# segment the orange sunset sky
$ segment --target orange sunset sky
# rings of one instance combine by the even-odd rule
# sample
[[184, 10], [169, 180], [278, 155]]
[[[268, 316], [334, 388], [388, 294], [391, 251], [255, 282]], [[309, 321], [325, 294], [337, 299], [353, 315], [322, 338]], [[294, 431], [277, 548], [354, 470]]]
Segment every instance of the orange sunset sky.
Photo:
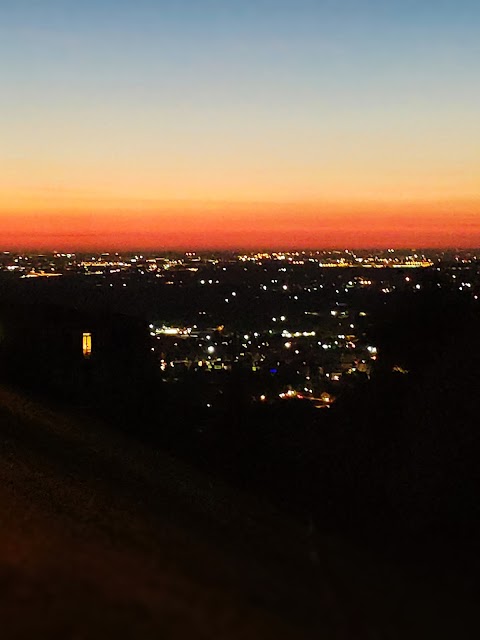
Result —
[[20, 0], [7, 4], [0, 29], [3, 91], [0, 161], [0, 238], [3, 248], [74, 250], [88, 249], [393, 247], [480, 246], [480, 58], [479, 7], [470, 1], [423, 3], [365, 0], [340, 2], [289, 0], [166, 2], [74, 2]]

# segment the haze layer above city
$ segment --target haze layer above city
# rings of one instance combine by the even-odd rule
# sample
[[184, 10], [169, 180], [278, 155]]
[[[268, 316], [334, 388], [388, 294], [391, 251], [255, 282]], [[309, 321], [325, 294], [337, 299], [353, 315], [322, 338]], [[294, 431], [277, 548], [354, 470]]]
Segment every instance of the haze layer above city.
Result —
[[3, 247], [50, 251], [231, 248], [260, 249], [375, 247], [468, 247], [480, 245], [479, 131], [480, 83], [478, 78], [480, 6], [472, 0], [383, 1], [243, 0], [123, 1], [7, 0], [1, 4], [0, 51], [3, 63], [2, 146], [0, 153], [0, 221]]

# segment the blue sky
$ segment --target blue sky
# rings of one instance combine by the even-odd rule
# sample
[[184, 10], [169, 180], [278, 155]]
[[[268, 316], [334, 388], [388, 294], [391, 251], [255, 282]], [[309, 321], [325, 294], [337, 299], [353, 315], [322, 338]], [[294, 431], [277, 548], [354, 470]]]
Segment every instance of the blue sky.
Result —
[[432, 90], [432, 99], [456, 92], [477, 97], [478, 64], [480, 53], [480, 3], [462, 0], [458, 2], [354, 0], [286, 0], [258, 0], [254, 2], [233, 0], [117, 1], [104, 0], [77, 2], [66, 0], [2, 0], [0, 16], [2, 75], [11, 88], [23, 84], [28, 96], [28, 87], [61, 99], [63, 91], [87, 90], [93, 94], [104, 89], [127, 94], [129, 86], [147, 94], [168, 87], [172, 92], [169, 97], [173, 104], [185, 91], [217, 99], [241, 97], [245, 91], [254, 92], [249, 101], [277, 100], [314, 99], [322, 95], [340, 105], [343, 99], [357, 98], [363, 102], [367, 93], [372, 103], [380, 97], [389, 102], [389, 92]]

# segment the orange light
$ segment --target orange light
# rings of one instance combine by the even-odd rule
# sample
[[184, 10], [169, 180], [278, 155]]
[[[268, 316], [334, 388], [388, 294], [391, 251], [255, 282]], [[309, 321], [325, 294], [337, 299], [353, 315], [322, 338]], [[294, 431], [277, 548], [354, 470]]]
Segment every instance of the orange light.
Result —
[[92, 350], [92, 338], [91, 333], [83, 333], [82, 341], [83, 353], [84, 358], [88, 358], [91, 356]]

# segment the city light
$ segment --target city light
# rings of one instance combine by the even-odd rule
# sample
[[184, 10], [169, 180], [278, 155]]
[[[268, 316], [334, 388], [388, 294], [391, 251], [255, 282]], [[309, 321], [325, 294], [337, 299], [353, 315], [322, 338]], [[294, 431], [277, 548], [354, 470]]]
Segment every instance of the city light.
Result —
[[[288, 380], [292, 389], [306, 397], [319, 398], [325, 384], [335, 382], [336, 386], [352, 382], [355, 374], [371, 375], [381, 358], [376, 347], [367, 342], [367, 330], [376, 320], [375, 306], [368, 308], [366, 303], [388, 292], [403, 295], [407, 289], [417, 291], [427, 286], [414, 276], [390, 269], [363, 277], [358, 269], [380, 269], [398, 264], [417, 271], [434, 262], [436, 278], [439, 270], [446, 275], [436, 285], [464, 296], [478, 301], [479, 283], [475, 259], [464, 253], [454, 267], [418, 253], [394, 251], [356, 253], [337, 251], [251, 253], [237, 258], [242, 261], [242, 273], [239, 280], [231, 256], [214, 256], [189, 253], [175, 256], [88, 255], [60, 254], [41, 256], [3, 252], [3, 263], [0, 268], [10, 278], [21, 278], [30, 274], [52, 273], [63, 274], [74, 273], [89, 280], [96, 289], [131, 286], [134, 294], [140, 277], [157, 290], [161, 301], [164, 286], [174, 287], [167, 294], [169, 303], [152, 311], [146, 323], [150, 340], [148, 348], [165, 382], [179, 381], [186, 371], [204, 376], [214, 371], [226, 376], [237, 366], [254, 373], [259, 383], [262, 372], [269, 374], [273, 389]], [[217, 285], [220, 281], [211, 276], [213, 266], [223, 272], [228, 286], [227, 293], [213, 299], [210, 286], [196, 292], [185, 309], [185, 295], [189, 296], [191, 283]], [[82, 337], [82, 354], [86, 360], [92, 355], [92, 336], [86, 332]], [[339, 272], [321, 268], [325, 263], [341, 267]], [[268, 299], [259, 303], [260, 291], [269, 289]], [[239, 285], [244, 303], [240, 308], [232, 304], [240, 295]], [[358, 272], [345, 271], [344, 267], [354, 261]], [[288, 284], [278, 276], [288, 271]], [[277, 398], [281, 389], [276, 389], [270, 399]], [[260, 264], [263, 284], [257, 280]], [[312, 294], [322, 291], [319, 301]], [[293, 294], [284, 295], [287, 287]]]

